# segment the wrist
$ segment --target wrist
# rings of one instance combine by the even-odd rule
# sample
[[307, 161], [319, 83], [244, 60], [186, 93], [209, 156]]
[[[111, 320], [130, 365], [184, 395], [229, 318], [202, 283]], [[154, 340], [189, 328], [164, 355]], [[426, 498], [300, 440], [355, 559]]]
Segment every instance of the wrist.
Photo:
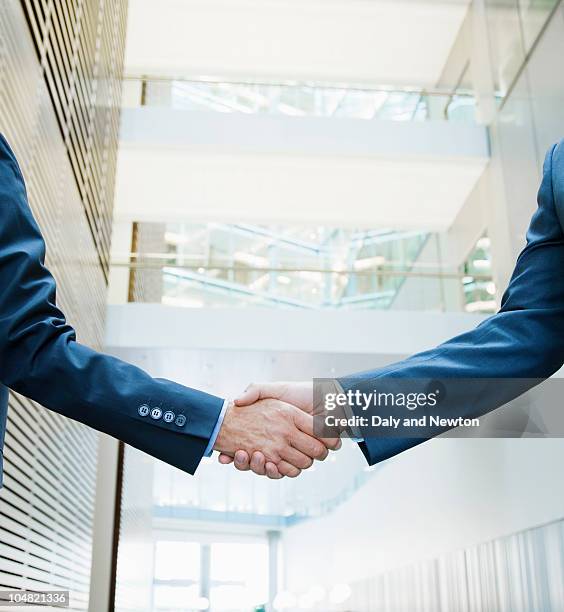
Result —
[[232, 454], [233, 450], [230, 448], [232, 443], [228, 431], [234, 405], [234, 401], [228, 398], [226, 400], [226, 408], [222, 424], [217, 435], [217, 437], [213, 446], [213, 450], [228, 454]]

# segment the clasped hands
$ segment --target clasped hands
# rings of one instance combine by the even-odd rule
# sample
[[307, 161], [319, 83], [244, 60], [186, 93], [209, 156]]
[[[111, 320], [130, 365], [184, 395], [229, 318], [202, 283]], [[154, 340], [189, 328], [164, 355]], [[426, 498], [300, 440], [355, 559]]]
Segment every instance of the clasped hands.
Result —
[[245, 471], [250, 470], [259, 475], [265, 475], [272, 479], [279, 479], [285, 476], [293, 478], [312, 465], [314, 460], [324, 460], [330, 450], [338, 450], [342, 444], [340, 438], [316, 438], [313, 429], [314, 404], [313, 399], [313, 384], [309, 382], [297, 383], [267, 383], [250, 385], [241, 396], [228, 406], [214, 449], [220, 452], [219, 462], [225, 465], [232, 463], [239, 470]]

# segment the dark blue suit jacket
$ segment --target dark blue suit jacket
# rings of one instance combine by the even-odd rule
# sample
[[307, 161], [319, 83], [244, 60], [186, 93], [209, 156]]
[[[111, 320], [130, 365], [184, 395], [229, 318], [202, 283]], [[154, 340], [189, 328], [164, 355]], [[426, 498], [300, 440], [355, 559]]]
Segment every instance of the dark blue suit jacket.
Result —
[[194, 473], [203, 455], [223, 405], [223, 399], [161, 379], [154, 379], [140, 369], [110, 356], [102, 354], [77, 343], [75, 332], [56, 305], [56, 287], [54, 279], [44, 266], [45, 244], [28, 204], [23, 178], [14, 155], [4, 138], [0, 133], [0, 485], [2, 473], [1, 453], [3, 446], [8, 406], [8, 387], [57, 412], [117, 438], [187, 472]]
[[[509, 286], [503, 296], [500, 310], [473, 330], [452, 339], [437, 347], [381, 369], [343, 378], [340, 383], [344, 389], [367, 391], [372, 380], [385, 377], [423, 380], [501, 378], [528, 379], [547, 379], [564, 364], [564, 244], [564, 140], [550, 150], [544, 163], [543, 178], [538, 197], [538, 208], [532, 219], [527, 235], [527, 244], [518, 259]], [[380, 462], [422, 442], [425, 438], [415, 439], [368, 438], [360, 445], [370, 465]], [[477, 398], [468, 398], [473, 403]]]

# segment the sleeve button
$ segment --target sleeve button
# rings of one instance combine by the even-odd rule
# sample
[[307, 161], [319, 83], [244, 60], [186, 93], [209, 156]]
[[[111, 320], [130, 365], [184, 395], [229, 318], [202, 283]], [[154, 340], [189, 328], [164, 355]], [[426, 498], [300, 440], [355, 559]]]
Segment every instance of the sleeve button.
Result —
[[181, 414], [176, 417], [175, 424], [179, 427], [183, 427], [186, 423], [187, 419], [185, 415]]
[[160, 419], [162, 415], [162, 410], [158, 407], [156, 407], [152, 409], [150, 415], [153, 420], [158, 420]]
[[150, 410], [149, 406], [148, 406], [144, 404], [144, 405], [139, 406], [138, 410], [138, 414], [142, 417], [145, 417], [149, 415]]
[[167, 423], [170, 423], [174, 421], [176, 416], [174, 412], [170, 411], [166, 411], [163, 416], [163, 420]]

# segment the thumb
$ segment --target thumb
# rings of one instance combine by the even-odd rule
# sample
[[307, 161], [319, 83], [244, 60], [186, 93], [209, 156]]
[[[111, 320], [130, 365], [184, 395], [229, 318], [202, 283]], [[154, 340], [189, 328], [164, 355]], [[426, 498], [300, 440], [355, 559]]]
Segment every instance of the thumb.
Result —
[[275, 383], [263, 383], [259, 384], [250, 384], [241, 395], [234, 400], [235, 405], [240, 406], [248, 406], [262, 399], [270, 398], [273, 399], [280, 399], [280, 392], [279, 385]]

